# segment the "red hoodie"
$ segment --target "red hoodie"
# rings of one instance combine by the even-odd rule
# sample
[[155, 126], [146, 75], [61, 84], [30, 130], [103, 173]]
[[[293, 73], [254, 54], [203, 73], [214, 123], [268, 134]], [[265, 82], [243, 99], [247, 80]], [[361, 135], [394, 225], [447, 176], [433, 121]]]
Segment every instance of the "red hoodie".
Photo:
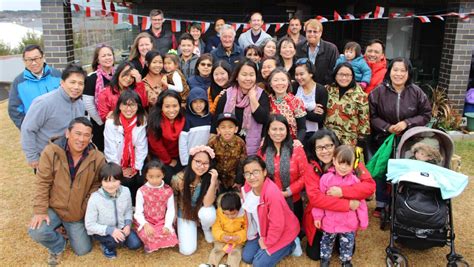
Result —
[[383, 80], [387, 70], [387, 62], [384, 56], [382, 56], [381, 60], [378, 62], [372, 62], [368, 61], [366, 57], [364, 57], [372, 72], [372, 76], [369, 84], [365, 89], [364, 91], [368, 94], [377, 86], [382, 83]]
[[309, 244], [312, 245], [316, 231], [313, 218], [311, 211], [313, 207], [328, 210], [345, 212], [349, 211], [349, 200], [352, 199], [361, 200], [371, 196], [375, 191], [375, 182], [363, 163], [359, 163], [358, 167], [360, 174], [359, 176], [360, 182], [351, 186], [345, 186], [341, 187], [344, 198], [339, 198], [331, 196], [327, 196], [325, 193], [321, 192], [319, 187], [320, 183], [320, 179], [321, 169], [317, 162], [311, 161], [306, 172], [305, 186], [309, 201], [304, 213], [303, 220], [303, 224]]

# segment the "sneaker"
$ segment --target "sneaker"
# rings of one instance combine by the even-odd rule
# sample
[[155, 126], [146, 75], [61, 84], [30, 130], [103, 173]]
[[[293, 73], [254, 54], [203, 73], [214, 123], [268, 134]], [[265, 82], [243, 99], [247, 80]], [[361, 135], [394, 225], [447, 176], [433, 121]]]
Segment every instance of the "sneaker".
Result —
[[345, 261], [341, 263], [343, 264], [340, 266], [345, 267], [352, 267], [352, 264], [350, 260], [349, 261]]
[[230, 267], [230, 265], [226, 264], [219, 264], [218, 267]]
[[329, 264], [329, 260], [325, 260], [321, 259], [320, 266], [321, 267], [329, 267], [330, 265]]
[[214, 265], [213, 264], [209, 264], [203, 263], [198, 266], [199, 267], [214, 267]]
[[50, 252], [49, 254], [48, 261], [48, 265], [51, 266], [56, 266], [60, 264], [60, 258], [62, 253], [55, 254]]
[[207, 243], [213, 243], [214, 239], [212, 235], [212, 234], [211, 230], [205, 230], [203, 229], [204, 236]]
[[372, 214], [373, 217], [379, 218], [381, 217], [381, 213], [383, 208], [381, 207], [376, 207], [373, 213]]
[[103, 245], [101, 245], [101, 246], [103, 253], [104, 256], [109, 259], [115, 259], [117, 257], [117, 253], [116, 250], [110, 250], [106, 247]]
[[299, 257], [301, 256], [303, 252], [302, 251], [301, 245], [299, 237], [297, 237], [294, 242], [295, 242], [295, 247], [292, 253], [292, 256]]

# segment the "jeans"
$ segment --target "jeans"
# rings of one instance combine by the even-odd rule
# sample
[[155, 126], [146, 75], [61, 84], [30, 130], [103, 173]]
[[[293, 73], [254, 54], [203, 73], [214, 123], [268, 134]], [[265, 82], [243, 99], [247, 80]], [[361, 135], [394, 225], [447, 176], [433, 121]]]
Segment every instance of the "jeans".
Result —
[[78, 256], [84, 255], [90, 252], [92, 248], [91, 238], [87, 234], [83, 220], [75, 222], [63, 222], [52, 208], [47, 209], [50, 222], [49, 226], [44, 220], [38, 229], [29, 229], [29, 236], [35, 241], [41, 244], [48, 249], [50, 253], [58, 254], [64, 251], [66, 245], [66, 241], [62, 235], [54, 230], [61, 225], [63, 225], [67, 233], [72, 248], [75, 254], [80, 255]]
[[277, 251], [270, 255], [268, 254], [267, 250], [262, 250], [259, 245], [258, 241], [259, 237], [255, 238], [257, 239], [247, 241], [243, 249], [242, 256], [242, 260], [247, 263], [251, 264], [255, 267], [266, 266], [264, 267], [271, 266], [275, 266], [279, 262], [285, 257], [291, 254], [295, 247], [295, 243], [294, 241]]
[[141, 242], [138, 236], [135, 232], [135, 231], [131, 230], [130, 233], [123, 242], [117, 243], [111, 235], [102, 236], [98, 235], [94, 235], [94, 238], [97, 240], [109, 250], [114, 251], [115, 251], [118, 246], [123, 245], [128, 248], [132, 250], [134, 250], [140, 248], [141, 244]]

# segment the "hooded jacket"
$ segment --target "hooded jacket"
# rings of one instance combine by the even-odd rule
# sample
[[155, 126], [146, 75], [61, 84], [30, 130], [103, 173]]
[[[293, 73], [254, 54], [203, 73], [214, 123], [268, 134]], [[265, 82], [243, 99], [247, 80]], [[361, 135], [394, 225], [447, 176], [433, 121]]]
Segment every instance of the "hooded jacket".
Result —
[[24, 153], [28, 162], [33, 162], [38, 161], [41, 152], [49, 142], [50, 138], [64, 135], [65, 130], [73, 118], [84, 116], [85, 110], [82, 99], [72, 100], [62, 87], [35, 99], [29, 111], [26, 115], [21, 128], [21, 142]]
[[210, 76], [206, 77], [203, 77], [199, 75], [194, 75], [190, 77], [189, 77], [187, 81], [188, 84], [190, 89], [192, 90], [195, 88], [209, 88], [211, 84], [211, 78]]
[[59, 87], [61, 78], [61, 73], [57, 70], [44, 63], [43, 76], [39, 79], [30, 71], [26, 69], [19, 75], [15, 79], [12, 84], [9, 94], [8, 111], [10, 118], [18, 129], [20, 129], [22, 123], [34, 99], [53, 90], [55, 90]]
[[101, 168], [105, 162], [104, 155], [91, 143], [88, 147], [89, 151], [87, 155], [80, 165], [74, 180], [72, 181], [65, 149], [67, 141], [65, 137], [51, 139], [50, 143], [46, 146], [40, 157], [39, 164], [36, 175], [36, 192], [33, 200], [34, 202], [33, 211], [35, 215], [44, 214], [48, 214], [48, 208], [52, 208], [63, 221], [68, 222], [74, 222], [82, 220], [85, 214], [88, 200], [91, 194], [99, 188], [100, 184], [98, 177]]
[[[198, 87], [191, 90], [187, 100], [187, 105], [185, 117], [186, 121], [185, 125], [179, 136], [179, 154], [182, 166], [186, 166], [188, 164], [189, 154], [189, 150], [194, 147], [200, 145], [206, 145], [209, 139], [211, 127], [212, 117], [209, 111], [208, 97], [205, 89]], [[192, 108], [191, 103], [198, 99], [205, 101], [204, 115], [202, 116], [195, 113]]]

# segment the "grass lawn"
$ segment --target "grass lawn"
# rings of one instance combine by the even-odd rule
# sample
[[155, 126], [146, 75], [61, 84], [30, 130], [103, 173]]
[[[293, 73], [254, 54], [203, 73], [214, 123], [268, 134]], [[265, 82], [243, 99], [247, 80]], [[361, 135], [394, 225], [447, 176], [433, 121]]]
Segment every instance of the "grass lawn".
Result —
[[[32, 215], [32, 201], [34, 194], [34, 187], [35, 177], [26, 163], [21, 150], [19, 132], [10, 120], [7, 113], [7, 101], [0, 103], [0, 133], [0, 195], [1, 202], [0, 217], [0, 266], [45, 266], [48, 251], [31, 240], [27, 234], [28, 224]], [[144, 254], [142, 249], [135, 251], [120, 249], [117, 260], [110, 261], [104, 258], [96, 242], [92, 252], [82, 257], [76, 257], [68, 246], [62, 258], [65, 266], [117, 266], [134, 265], [157, 266], [195, 266], [206, 261], [211, 247], [200, 234], [197, 252], [190, 256], [183, 256], [179, 254], [177, 248], [163, 250], [148, 255]], [[474, 189], [470, 183], [462, 195], [453, 200], [456, 238], [456, 251], [464, 256], [467, 261], [474, 265], [474, 215]], [[370, 217], [370, 224], [368, 229], [359, 233], [357, 239], [357, 250], [353, 260], [354, 266], [385, 266], [385, 249], [388, 244], [389, 233], [378, 230], [378, 220]], [[446, 266], [445, 256], [449, 251], [448, 247], [431, 249], [426, 251], [401, 250], [408, 258], [410, 266]], [[456, 153], [462, 157], [462, 171], [469, 175], [472, 180], [474, 176], [474, 141], [456, 142]], [[293, 257], [286, 258], [279, 266], [320, 266], [317, 262], [312, 261], [305, 256], [297, 258]], [[333, 257], [333, 266], [339, 265], [337, 258]], [[375, 203], [371, 201], [368, 206], [372, 209]]]

